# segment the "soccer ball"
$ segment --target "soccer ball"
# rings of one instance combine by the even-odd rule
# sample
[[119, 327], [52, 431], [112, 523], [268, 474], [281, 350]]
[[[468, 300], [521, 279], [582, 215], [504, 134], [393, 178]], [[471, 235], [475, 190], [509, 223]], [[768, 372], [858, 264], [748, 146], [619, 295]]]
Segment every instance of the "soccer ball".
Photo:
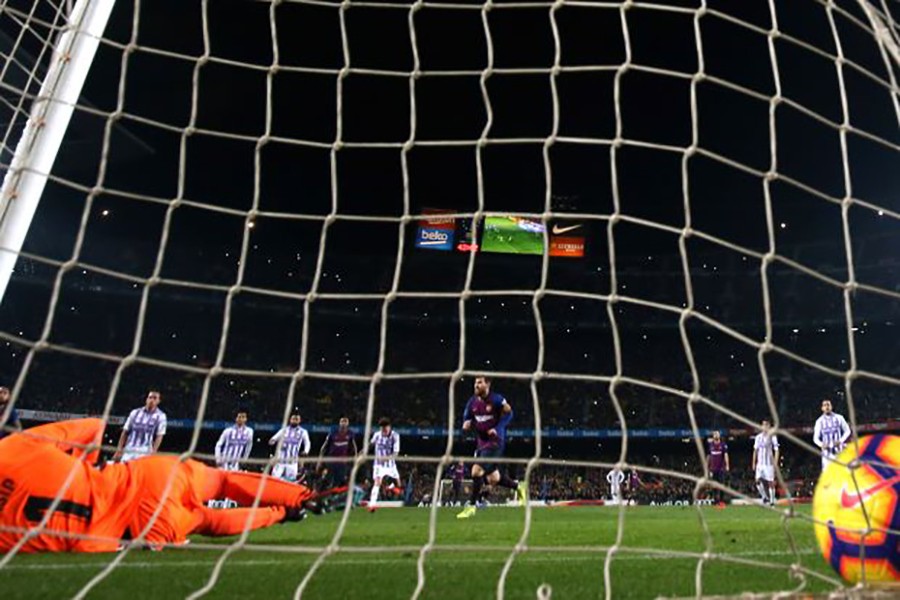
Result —
[[[818, 481], [813, 500], [813, 516], [815, 520], [815, 534], [820, 548], [827, 562], [849, 583], [866, 582], [896, 582], [900, 581], [900, 479], [900, 436], [886, 435], [874, 435], [859, 439], [859, 456], [851, 443], [838, 457], [837, 462], [830, 462]], [[854, 466], [848, 467], [838, 463], [850, 464]]]

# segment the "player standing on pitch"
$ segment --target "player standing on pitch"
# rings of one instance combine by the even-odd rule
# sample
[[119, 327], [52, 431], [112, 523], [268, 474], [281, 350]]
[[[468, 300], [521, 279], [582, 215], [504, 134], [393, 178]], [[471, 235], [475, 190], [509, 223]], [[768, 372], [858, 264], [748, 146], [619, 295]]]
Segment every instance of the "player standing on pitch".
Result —
[[850, 428], [843, 416], [833, 412], [830, 399], [824, 399], [821, 404], [822, 415], [815, 421], [813, 442], [822, 450], [822, 470], [824, 471], [827, 465], [831, 461], [844, 449], [845, 445], [851, 434]]
[[622, 503], [622, 487], [625, 480], [625, 475], [623, 471], [617, 467], [614, 468], [607, 474], [606, 479], [609, 485], [611, 500], [617, 505]]
[[479, 459], [471, 466], [472, 488], [469, 506], [465, 507], [457, 516], [458, 520], [473, 517], [485, 481], [492, 485], [498, 485], [515, 490], [519, 501], [524, 503], [526, 498], [526, 489], [525, 482], [518, 482], [510, 478], [505, 470], [501, 473], [500, 465], [492, 460], [503, 456], [505, 449], [506, 429], [513, 416], [512, 408], [502, 395], [490, 392], [491, 380], [486, 376], [475, 377], [474, 394], [469, 400], [464, 411], [462, 429], [466, 431], [474, 430], [477, 444], [475, 456]]
[[375, 459], [373, 469], [373, 485], [370, 495], [370, 499], [367, 507], [369, 512], [375, 511], [381, 484], [384, 478], [390, 477], [399, 485], [400, 479], [395, 459], [400, 449], [400, 437], [398, 432], [392, 430], [390, 419], [383, 417], [379, 421], [380, 430], [372, 436], [371, 443], [375, 450]]
[[[708, 447], [707, 462], [709, 470], [709, 476], [712, 480], [727, 486], [727, 475], [730, 470], [730, 461], [727, 444], [721, 437], [720, 432], [717, 430], [712, 432], [712, 439], [708, 441]], [[713, 493], [718, 499], [718, 504], [724, 504], [724, 492], [717, 490]]]
[[238, 409], [235, 414], [235, 424], [224, 429], [215, 447], [215, 458], [217, 466], [223, 470], [232, 471], [240, 470], [242, 462], [249, 458], [252, 449], [253, 439], [253, 429], [247, 426], [248, 412], [244, 409]]
[[278, 448], [278, 461], [271, 472], [273, 476], [284, 480], [293, 482], [298, 481], [299, 463], [299, 456], [308, 456], [311, 444], [307, 430], [301, 426], [301, 415], [297, 411], [290, 416], [288, 426], [283, 427], [269, 439], [269, 445], [281, 444]]
[[769, 432], [770, 422], [765, 418], [762, 423], [762, 432], [755, 436], [754, 441], [751, 469], [754, 471], [757, 487], [763, 503], [774, 506], [776, 498], [775, 483], [775, 468], [779, 459], [779, 445], [777, 437]]
[[[349, 418], [341, 417], [337, 428], [329, 432], [320, 450], [318, 463], [316, 469], [320, 476], [319, 489], [341, 486], [347, 484], [349, 463], [351, 458], [355, 459], [358, 453], [354, 432], [349, 427]], [[326, 456], [345, 460], [322, 464], [322, 458]]]
[[161, 401], [161, 393], [156, 390], [150, 390], [147, 395], [144, 407], [132, 410], [123, 427], [114, 456], [113, 461], [127, 462], [131, 460], [158, 452], [162, 439], [166, 432], [167, 420], [165, 413], [158, 408]]

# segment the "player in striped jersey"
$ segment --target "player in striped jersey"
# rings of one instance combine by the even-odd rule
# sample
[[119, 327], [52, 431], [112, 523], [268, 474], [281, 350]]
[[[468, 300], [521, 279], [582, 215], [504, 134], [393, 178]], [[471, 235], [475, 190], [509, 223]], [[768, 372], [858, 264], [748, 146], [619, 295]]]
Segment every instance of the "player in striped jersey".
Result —
[[150, 390], [147, 395], [144, 407], [132, 410], [129, 415], [123, 427], [113, 459], [114, 461], [127, 462], [136, 458], [156, 453], [166, 432], [167, 422], [165, 413], [158, 408], [161, 401], [161, 393], [156, 390]]
[[372, 436], [371, 443], [375, 449], [375, 459], [373, 469], [373, 484], [368, 505], [368, 511], [374, 512], [377, 502], [381, 483], [385, 477], [389, 477], [399, 484], [400, 478], [395, 459], [400, 449], [400, 437], [398, 433], [392, 430], [391, 421], [386, 417], [382, 417], [379, 421], [380, 430]]
[[296, 412], [290, 416], [288, 426], [282, 428], [270, 438], [269, 445], [280, 444], [277, 449], [279, 462], [273, 467], [272, 476], [293, 482], [298, 480], [299, 456], [308, 456], [311, 444], [307, 430], [301, 426], [301, 415]]
[[612, 501], [616, 504], [620, 504], [622, 501], [622, 485], [625, 480], [625, 474], [620, 468], [614, 468], [607, 474], [606, 479], [610, 488], [610, 493]]
[[764, 418], [762, 422], [762, 432], [755, 436], [754, 441], [752, 460], [752, 468], [755, 473], [755, 479], [762, 501], [773, 506], [776, 498], [775, 483], [775, 468], [779, 460], [779, 445], [777, 437], [769, 432], [770, 422]]
[[826, 468], [827, 464], [842, 451], [851, 434], [850, 428], [843, 416], [833, 412], [832, 404], [829, 399], [822, 400], [821, 409], [822, 415], [815, 421], [813, 442], [822, 450], [822, 471]]
[[253, 440], [253, 429], [247, 426], [248, 412], [244, 409], [238, 409], [235, 416], [235, 425], [226, 428], [222, 433], [215, 447], [215, 457], [217, 466], [222, 469], [230, 471], [240, 470], [240, 463], [250, 457]]

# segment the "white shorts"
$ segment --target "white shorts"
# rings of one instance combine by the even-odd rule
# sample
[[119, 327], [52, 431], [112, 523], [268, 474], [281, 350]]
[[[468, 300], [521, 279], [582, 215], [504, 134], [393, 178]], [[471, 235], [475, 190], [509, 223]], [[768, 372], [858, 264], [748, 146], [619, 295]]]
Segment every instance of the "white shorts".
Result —
[[298, 463], [276, 463], [272, 470], [272, 476], [290, 482], [296, 482], [298, 475]]
[[151, 455], [149, 452], [135, 451], [127, 451], [123, 453], [120, 462], [124, 463], [140, 458]]
[[756, 480], [763, 480], [769, 482], [774, 482], [775, 478], [774, 473], [774, 465], [759, 465], [756, 467], [755, 476]]
[[399, 483], [400, 479], [399, 473], [396, 464], [388, 465], [383, 465], [375, 464], [373, 468], [373, 479], [382, 479], [389, 476]]
[[821, 460], [822, 467], [822, 471], [824, 471], [828, 465], [832, 463], [839, 453], [839, 452], [835, 453], [823, 453]]

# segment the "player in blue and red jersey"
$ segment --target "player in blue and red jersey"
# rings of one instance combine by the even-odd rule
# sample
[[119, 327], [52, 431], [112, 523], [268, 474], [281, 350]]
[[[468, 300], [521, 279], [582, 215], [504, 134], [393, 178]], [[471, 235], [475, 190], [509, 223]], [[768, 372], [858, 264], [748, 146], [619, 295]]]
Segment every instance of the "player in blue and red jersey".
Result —
[[[356, 443], [354, 431], [349, 428], [349, 418], [341, 417], [337, 428], [331, 430], [322, 445], [319, 455], [319, 462], [316, 468], [320, 475], [319, 489], [342, 486], [347, 484], [349, 466], [358, 453], [358, 448]], [[322, 458], [326, 456], [345, 460], [323, 463]]]
[[525, 484], [512, 479], [494, 460], [503, 456], [505, 448], [506, 429], [513, 416], [512, 408], [502, 395], [491, 392], [491, 381], [489, 377], [480, 376], [475, 379], [474, 394], [469, 400], [463, 414], [463, 431], [474, 431], [477, 445], [475, 455], [478, 460], [473, 464], [471, 472], [473, 482], [470, 503], [456, 518], [464, 519], [473, 516], [485, 482], [494, 485], [498, 485], [516, 490], [517, 496], [521, 502], [525, 502]]
[[[713, 431], [712, 439], [708, 441], [708, 450], [707, 459], [709, 471], [709, 477], [715, 481], [724, 485], [728, 485], [728, 474], [730, 470], [730, 463], [727, 443], [722, 439], [719, 431]], [[713, 495], [715, 496], [720, 504], [724, 503], [725, 495], [721, 490], [716, 490]]]

